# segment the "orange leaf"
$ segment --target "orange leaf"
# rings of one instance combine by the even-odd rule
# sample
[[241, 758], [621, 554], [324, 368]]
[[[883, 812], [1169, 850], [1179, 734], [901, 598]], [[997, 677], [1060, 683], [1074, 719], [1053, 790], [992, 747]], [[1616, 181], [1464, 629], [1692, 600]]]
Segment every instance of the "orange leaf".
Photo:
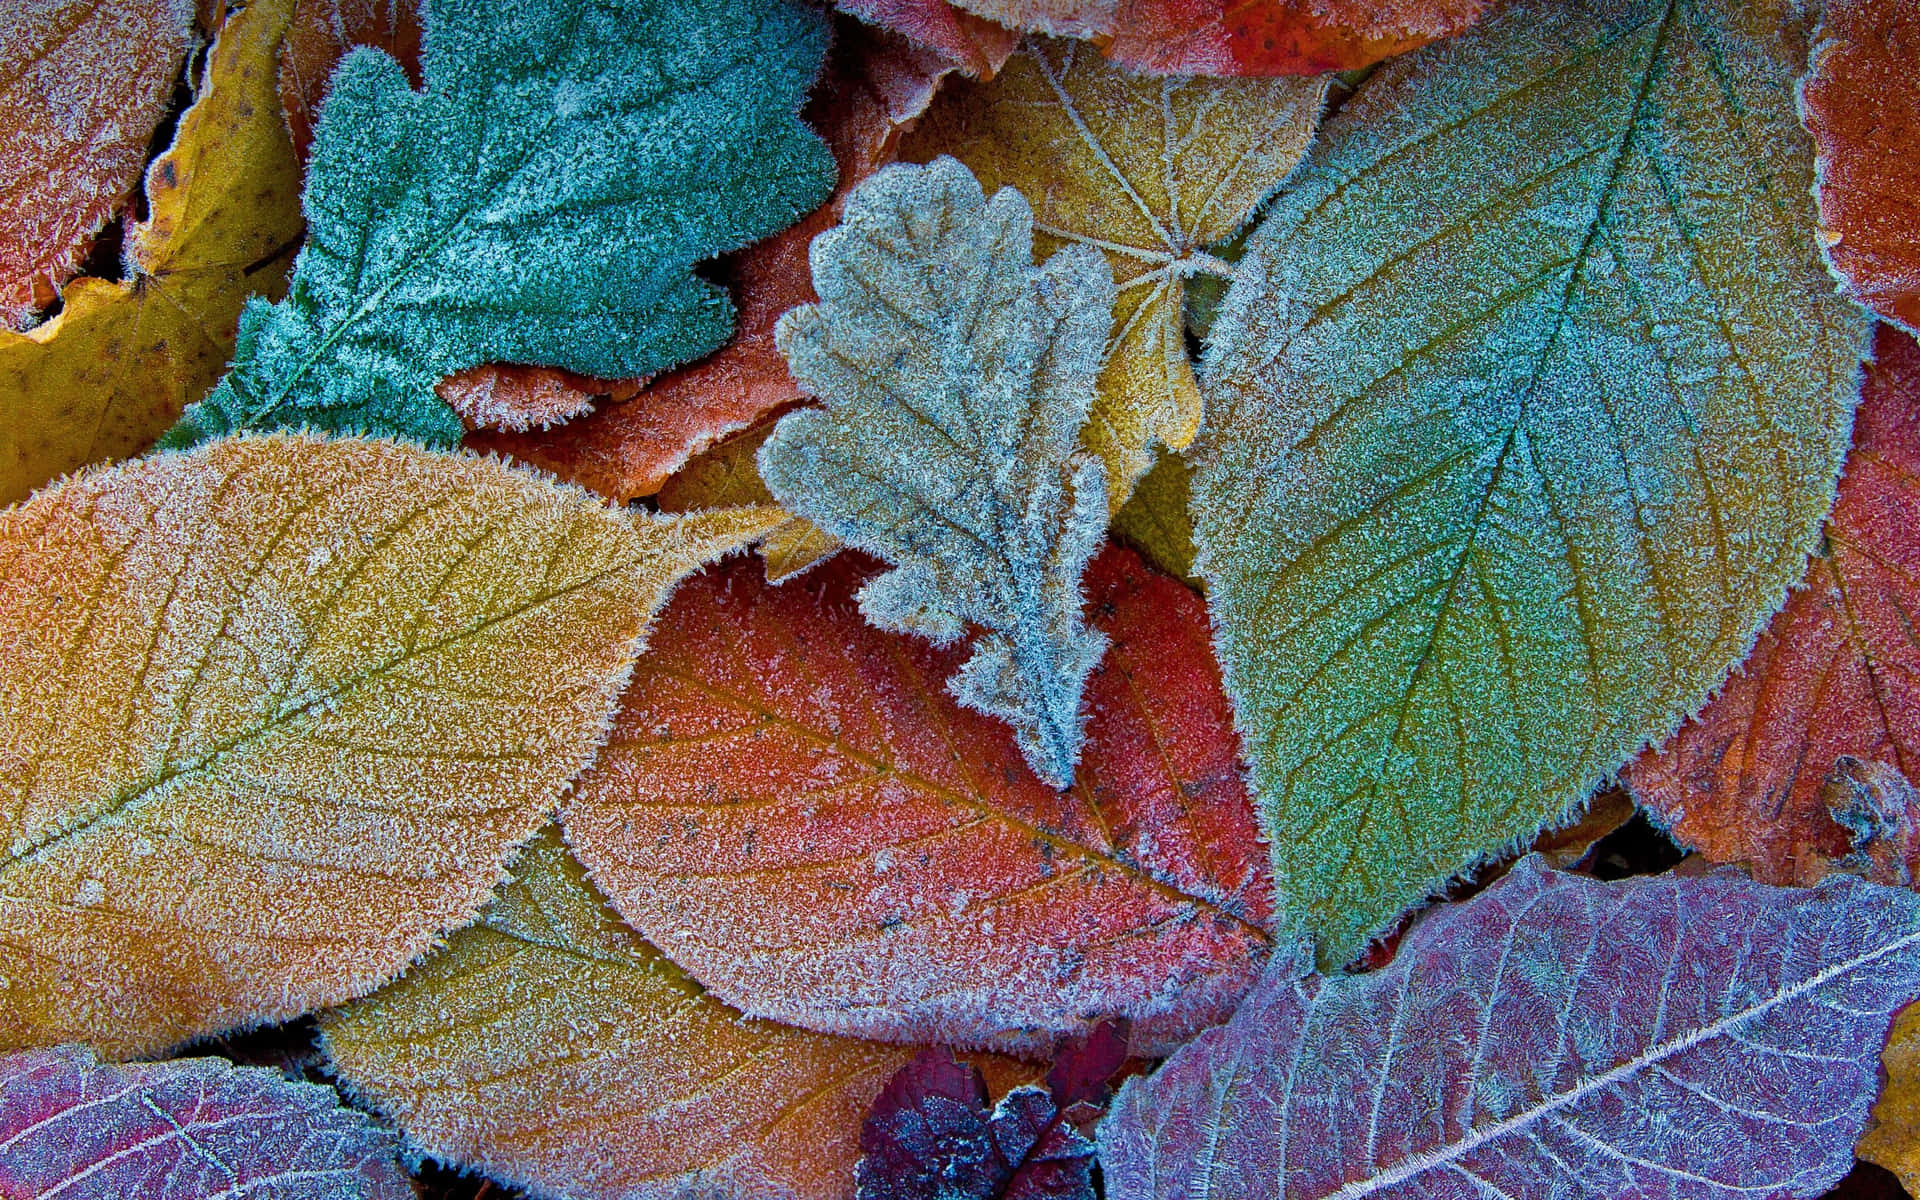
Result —
[[1094, 40], [1109, 58], [1132, 69], [1151, 74], [1241, 76], [1308, 74], [1362, 67], [1464, 30], [1488, 10], [1491, 0], [1189, 0], [925, 0], [837, 0], [840, 7], [962, 60], [973, 74], [988, 74], [1000, 64], [981, 51], [968, 54], [969, 43], [983, 47], [997, 44], [976, 32], [981, 17], [1012, 28]]
[[397, 975], [446, 929], [467, 923], [491, 891], [511, 850], [544, 823], [562, 788], [593, 757], [653, 611], [681, 573], [764, 532], [779, 510], [732, 510], [671, 519], [632, 515], [499, 462], [391, 442], [285, 436], [232, 438], [66, 479], [0, 515], [0, 947], [0, 1049], [81, 1039], [124, 1056], [238, 1025], [283, 1019], [369, 991]]
[[[681, 1200], [694, 1195], [843, 1200], [851, 1194], [862, 1114], [891, 1074], [913, 1058], [914, 1049], [818, 1034], [743, 1017], [717, 1000], [611, 915], [552, 830], [531, 844], [479, 924], [451, 936], [445, 948], [385, 990], [321, 1017], [332, 1067], [359, 1097], [399, 1124], [413, 1146], [441, 1160], [544, 1193], [582, 1200]], [[1003, 1087], [1031, 1080], [1033, 1070], [995, 1056], [982, 1064]]]
[[1269, 884], [1201, 601], [1185, 587], [1146, 568], [1132, 551], [1110, 546], [1087, 572], [1092, 622], [1113, 644], [1087, 688], [1088, 742], [1072, 791], [1056, 792], [1034, 779], [1004, 725], [958, 706], [941, 686], [968, 650], [880, 633], [860, 619], [854, 592], [874, 571], [870, 561], [848, 551], [785, 588], [771, 588], [749, 562], [689, 581], [663, 615], [599, 764], [582, 779], [563, 817], [570, 843], [625, 917], [720, 997], [750, 1013], [832, 1033], [1030, 1052], [1103, 1016], [1131, 1016], [1138, 1050], [1160, 1049], [1226, 1016], [1251, 982], [1268, 947]]
[[851, 188], [894, 157], [902, 126], [923, 111], [951, 65], [890, 35], [844, 20], [837, 22], [835, 54], [802, 116], [827, 139], [841, 171], [834, 199], [790, 229], [731, 257], [732, 288], [740, 314], [735, 341], [711, 356], [655, 380], [631, 400], [602, 407], [556, 431], [524, 434], [479, 433], [469, 438], [468, 445], [506, 453], [621, 501], [655, 493], [667, 477], [701, 449], [802, 396], [773, 342], [773, 325], [788, 308], [815, 300], [806, 249], [814, 236], [837, 223], [840, 205]]
[[1832, 0], [1826, 8], [1813, 53], [1813, 68], [1803, 87], [1802, 112], [1816, 145], [1821, 241], [1829, 262], [1854, 298], [1913, 332], [1920, 332], [1920, 158], [1915, 149], [1920, 143], [1920, 6], [1909, 0]]
[[10, 0], [0, 31], [0, 137], [0, 324], [20, 329], [78, 269], [89, 244], [139, 178], [154, 131], [165, 111], [186, 50], [194, 11], [189, 0]]
[[838, 7], [873, 24], [903, 33], [920, 45], [936, 51], [970, 75], [987, 79], [996, 73], [1018, 44], [1018, 33], [980, 17], [944, 0], [838, 0]]
[[1920, 349], [1909, 335], [1882, 326], [1855, 422], [1855, 439], [1826, 530], [1827, 553], [1812, 560], [1805, 587], [1793, 594], [1757, 642], [1742, 671], [1659, 751], [1645, 753], [1627, 768], [1626, 778], [1636, 798], [1713, 861], [1750, 861], [1757, 878], [1769, 882], [1813, 882], [1849, 849], [1850, 839], [1828, 802], [1851, 808], [1857, 768], [1841, 763], [1842, 756], [1889, 765], [1912, 779], [1920, 776], [1920, 658], [1912, 621], [1920, 608], [1920, 405]]

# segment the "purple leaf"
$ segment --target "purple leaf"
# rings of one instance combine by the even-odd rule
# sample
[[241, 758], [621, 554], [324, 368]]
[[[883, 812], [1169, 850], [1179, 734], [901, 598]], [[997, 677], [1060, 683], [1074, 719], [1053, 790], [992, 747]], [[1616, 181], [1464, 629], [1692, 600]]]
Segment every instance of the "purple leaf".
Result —
[[1056, 1047], [1055, 1060], [1046, 1077], [1047, 1088], [1056, 1106], [1064, 1112], [1079, 1104], [1104, 1108], [1111, 1096], [1111, 1083], [1125, 1064], [1130, 1035], [1130, 1022], [1122, 1019], [1102, 1021], [1083, 1039], [1077, 1039]]
[[1502, 1200], [1657, 1197], [1682, 1200], [1816, 1196], [1846, 1174], [1878, 1086], [1879, 1057], [1893, 1013], [1920, 993], [1920, 896], [1846, 876], [1809, 890], [1767, 888], [1731, 871], [1602, 882], [1549, 870], [1536, 855], [1469, 902], [1440, 907], [1410, 929], [1391, 964], [1353, 978], [1290, 974], [1277, 962], [1227, 1025], [1200, 1035], [1152, 1076], [1128, 1081], [1098, 1133], [1110, 1200], [1279, 1200]]
[[0, 1055], [0, 1196], [74, 1200], [209, 1200], [244, 1196], [251, 1200], [414, 1200], [414, 1190], [394, 1159], [398, 1139], [359, 1113], [342, 1107], [331, 1088], [289, 1081], [273, 1070], [237, 1067], [216, 1057], [104, 1066], [85, 1048], [72, 1046]]
[[948, 1049], [928, 1049], [896, 1074], [877, 1098], [861, 1132], [862, 1157], [856, 1169], [856, 1200], [1092, 1200], [1093, 1145], [1067, 1122], [1045, 1089], [1029, 1086], [1013, 1089], [988, 1113], [986, 1088], [977, 1068], [956, 1062]]

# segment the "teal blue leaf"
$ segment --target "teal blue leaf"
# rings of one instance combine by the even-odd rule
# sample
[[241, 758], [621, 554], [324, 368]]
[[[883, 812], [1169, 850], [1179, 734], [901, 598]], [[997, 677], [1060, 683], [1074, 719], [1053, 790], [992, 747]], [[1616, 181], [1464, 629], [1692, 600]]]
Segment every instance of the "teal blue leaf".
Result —
[[1559, 818], [1639, 747], [1670, 732], [1726, 674], [1801, 573], [1830, 502], [1848, 437], [1867, 322], [1835, 294], [1816, 250], [1810, 145], [1797, 120], [1794, 89], [1807, 60], [1807, 28], [1786, 0], [1520, 0], [1469, 33], [1381, 68], [1327, 126], [1317, 151], [1254, 235], [1211, 332], [1203, 382], [1210, 421], [1193, 483], [1197, 554], [1274, 864], [1280, 910], [1319, 939], [1323, 962], [1336, 963], [1451, 876]]
[[397, 62], [375, 49], [354, 50], [338, 67], [321, 113], [304, 199], [309, 233], [284, 302], [253, 302], [243, 314], [234, 370], [162, 440], [175, 448], [242, 428], [292, 427], [399, 435], [438, 445], [457, 441], [463, 426], [432, 389], [444, 375], [490, 360], [550, 365], [604, 378], [646, 375], [715, 349], [731, 335], [733, 310], [723, 291], [691, 274], [693, 264], [780, 230], [828, 196], [836, 170], [826, 146], [798, 120], [797, 110], [825, 55], [826, 19], [797, 0], [548, 0], [527, 4], [437, 0], [429, 9], [423, 58], [425, 89], [415, 93]]
[[791, 310], [779, 322], [775, 338], [801, 388], [827, 403], [785, 416], [757, 456], [762, 476], [779, 502], [847, 543], [883, 557], [896, 568], [866, 585], [860, 610], [874, 626], [948, 642], [977, 627], [973, 654], [948, 684], [962, 704], [1008, 722], [1036, 775], [1059, 788], [1070, 782], [1083, 740], [1082, 691], [1107, 642], [1083, 620], [1082, 573], [1108, 527], [1104, 467], [1080, 446], [1111, 324], [1116, 285], [1105, 258], [1089, 246], [1070, 246], [1033, 265], [1033, 210], [1018, 190], [1003, 187], [990, 201], [966, 166], [944, 155], [926, 167], [892, 166], [862, 184], [849, 198], [843, 224], [813, 241], [811, 259], [819, 303]]

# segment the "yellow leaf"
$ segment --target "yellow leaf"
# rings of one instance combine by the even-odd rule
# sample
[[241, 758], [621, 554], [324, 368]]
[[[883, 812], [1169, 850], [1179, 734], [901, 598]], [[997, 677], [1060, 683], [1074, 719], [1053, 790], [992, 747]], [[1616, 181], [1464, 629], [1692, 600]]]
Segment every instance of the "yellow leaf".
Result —
[[[819, 1034], [746, 1017], [716, 1000], [614, 915], [552, 831], [531, 845], [481, 922], [452, 936], [444, 950], [386, 990], [322, 1017], [325, 1047], [352, 1091], [395, 1120], [416, 1146], [433, 1156], [538, 1192], [629, 1200], [712, 1194], [834, 1200], [850, 1195], [863, 1115], [889, 1076], [912, 1059], [917, 1049]], [[993, 1077], [1019, 1070], [1003, 1059], [983, 1063]]]
[[90, 462], [124, 457], [144, 449], [217, 380], [231, 355], [240, 307], [249, 293], [279, 294], [300, 231], [299, 170], [281, 115], [275, 80], [275, 54], [288, 22], [291, 0], [255, 0], [227, 21], [211, 56], [200, 100], [183, 116], [173, 147], [150, 167], [146, 181], [151, 219], [133, 231], [126, 246], [130, 278], [119, 283], [84, 277], [66, 286], [64, 308], [53, 320], [23, 335], [0, 330], [0, 503], [16, 501], [52, 478]]
[[1192, 572], [1193, 548], [1193, 527], [1188, 508], [1190, 500], [1190, 469], [1182, 457], [1164, 449], [1158, 453], [1151, 469], [1141, 477], [1132, 495], [1113, 517], [1112, 532], [1139, 550], [1158, 567], [1187, 581], [1191, 586], [1201, 586]]
[[[758, 473], [755, 455], [775, 426], [770, 422], [731, 437], [697, 455], [663, 484], [656, 501], [663, 512], [685, 512], [724, 506], [774, 504], [774, 499]], [[792, 516], [762, 538], [759, 545], [769, 582], [780, 582], [826, 559], [841, 549], [839, 540], [808, 519]]]
[[1307, 150], [1328, 84], [1325, 78], [1184, 79], [1136, 76], [1109, 63], [1085, 44], [1036, 39], [1026, 44], [989, 83], [957, 82], [939, 96], [905, 146], [904, 157], [923, 162], [946, 152], [970, 166], [988, 194], [1006, 185], [1024, 192], [1035, 208], [1036, 254], [1043, 259], [1064, 242], [1081, 242], [1105, 250], [1120, 288], [1107, 360], [1084, 441], [1107, 462], [1110, 509], [1119, 509], [1151, 462], [1155, 442], [1180, 450], [1190, 444], [1201, 423], [1201, 401], [1188, 353], [1183, 322], [1185, 281], [1194, 274], [1224, 274], [1232, 269], [1203, 250], [1232, 234], [1291, 171]]
[[1873, 1111], [1873, 1123], [1857, 1144], [1856, 1151], [1860, 1158], [1896, 1173], [1909, 1194], [1920, 1188], [1920, 1004], [1908, 1007], [1896, 1018], [1881, 1057], [1887, 1081]]
[[70, 478], [0, 515], [0, 946], [0, 1049], [77, 1040], [126, 1056], [244, 1023], [281, 1019], [372, 991], [480, 908], [512, 849], [540, 827], [564, 785], [594, 757], [653, 612], [679, 574], [765, 531], [777, 509], [728, 510], [684, 518], [636, 517], [491, 459], [440, 454], [397, 443], [284, 436], [235, 439]]

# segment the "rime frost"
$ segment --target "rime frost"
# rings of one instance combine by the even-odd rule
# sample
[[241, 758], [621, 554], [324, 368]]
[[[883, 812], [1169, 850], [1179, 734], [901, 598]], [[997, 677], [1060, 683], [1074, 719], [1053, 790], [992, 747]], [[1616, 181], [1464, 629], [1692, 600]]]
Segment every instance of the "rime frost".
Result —
[[433, 443], [457, 442], [463, 424], [433, 392], [442, 376], [487, 361], [531, 362], [609, 378], [641, 376], [718, 347], [731, 332], [732, 308], [721, 290], [691, 275], [692, 264], [778, 230], [825, 198], [835, 175], [830, 153], [795, 115], [826, 51], [825, 19], [793, 0], [630, 0], [501, 6], [478, 0], [446, 0], [431, 7], [423, 57], [425, 91], [413, 92], [397, 61], [367, 47], [342, 59], [322, 107], [304, 200], [310, 231], [285, 302], [253, 302], [243, 315], [234, 372], [166, 438], [178, 447], [237, 428], [299, 427], [399, 434]]
[[879, 173], [850, 196], [843, 225], [812, 243], [813, 280], [823, 303], [792, 310], [780, 322], [776, 337], [797, 381], [827, 407], [788, 415], [759, 452], [761, 474], [780, 503], [851, 545], [879, 554], [897, 568], [866, 585], [860, 610], [878, 627], [948, 642], [979, 626], [973, 654], [948, 683], [967, 706], [1010, 723], [1034, 772], [1058, 788], [1070, 784], [1083, 740], [1080, 700], [1085, 681], [1104, 653], [1105, 639], [1082, 620], [1081, 574], [1105, 535], [1107, 516], [1104, 468], [1079, 446], [1105, 349], [1115, 292], [1110, 269], [1097, 250], [1076, 245], [1032, 266], [1033, 216], [1024, 196], [1005, 188], [988, 201], [968, 168], [948, 157], [925, 167], [895, 166]]

